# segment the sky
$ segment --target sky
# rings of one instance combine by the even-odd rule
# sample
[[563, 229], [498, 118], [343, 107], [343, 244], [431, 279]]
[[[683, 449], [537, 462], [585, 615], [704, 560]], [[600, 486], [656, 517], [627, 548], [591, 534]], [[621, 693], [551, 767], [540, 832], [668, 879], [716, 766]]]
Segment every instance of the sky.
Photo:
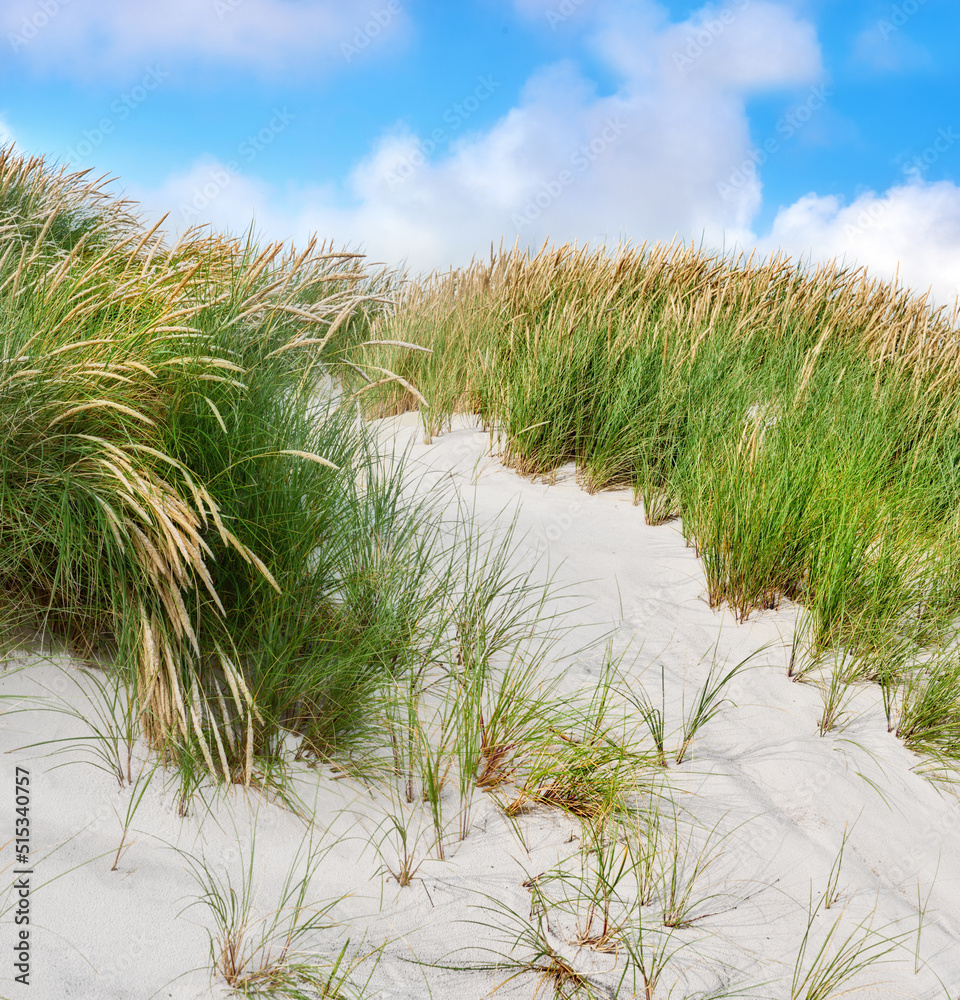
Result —
[[301, 245], [312, 235], [416, 271], [463, 264], [496, 246], [684, 240], [731, 252], [787, 253], [813, 262], [838, 257], [953, 305], [960, 293], [960, 61], [955, 56], [960, 4], [951, 0], [727, 0], [705, 4], [674, 0], [103, 0], [0, 0], [0, 140], [49, 162], [113, 178], [112, 189], [141, 203], [145, 216], [179, 232], [197, 224]]

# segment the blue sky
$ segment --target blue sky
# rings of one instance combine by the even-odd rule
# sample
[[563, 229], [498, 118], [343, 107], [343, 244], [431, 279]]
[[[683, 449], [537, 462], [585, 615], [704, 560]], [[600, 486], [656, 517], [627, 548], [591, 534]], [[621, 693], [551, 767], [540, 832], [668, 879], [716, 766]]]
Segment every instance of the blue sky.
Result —
[[119, 177], [115, 187], [140, 201], [150, 217], [168, 211], [171, 230], [206, 223], [237, 232], [253, 223], [262, 237], [303, 241], [312, 233], [418, 269], [464, 262], [494, 242], [696, 240], [714, 246], [854, 261], [923, 289], [932, 284], [938, 301], [951, 303], [960, 290], [960, 64], [953, 53], [960, 30], [960, 6], [953, 0], [727, 0], [710, 4], [633, 0], [170, 0], [5, 0], [0, 10], [0, 135], [53, 162]]

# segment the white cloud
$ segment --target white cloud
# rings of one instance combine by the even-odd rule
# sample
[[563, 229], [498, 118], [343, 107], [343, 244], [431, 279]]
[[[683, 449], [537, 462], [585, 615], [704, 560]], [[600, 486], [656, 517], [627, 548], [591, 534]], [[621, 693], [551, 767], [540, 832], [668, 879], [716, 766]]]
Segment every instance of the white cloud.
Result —
[[160, 188], [149, 190], [132, 185], [123, 190], [124, 195], [138, 201], [152, 218], [167, 214], [166, 230], [181, 232], [195, 225], [209, 224], [216, 229], [238, 232], [253, 224], [269, 238], [279, 237], [288, 221], [283, 212], [270, 207], [274, 199], [272, 189], [263, 182], [234, 170], [213, 157], [203, 157], [186, 169], [168, 177]]
[[760, 243], [766, 252], [781, 248], [796, 256], [811, 256], [816, 259], [842, 257], [848, 262], [867, 266], [873, 275], [891, 278], [897, 273], [904, 284], [923, 292], [930, 286], [937, 303], [952, 306], [960, 292], [960, 187], [947, 181], [933, 183], [916, 182], [894, 187], [880, 195], [869, 191], [846, 206], [836, 197], [810, 194], [778, 213], [771, 230]]
[[[132, 192], [152, 208], [171, 210], [174, 229], [200, 220], [241, 233], [254, 219], [258, 234], [304, 242], [314, 231], [339, 243], [366, 249], [376, 261], [407, 262], [416, 269], [463, 263], [501, 241], [536, 246], [546, 239], [587, 242], [682, 238], [702, 240], [708, 246], [758, 248], [821, 260], [840, 257], [924, 291], [932, 283], [937, 301], [952, 304], [960, 288], [960, 188], [948, 182], [926, 184], [919, 175], [884, 193], [865, 193], [848, 205], [836, 198], [810, 194], [779, 212], [769, 232], [758, 236], [751, 227], [761, 204], [762, 157], [753, 150], [743, 100], [758, 89], [811, 87], [776, 130], [776, 155], [789, 155], [789, 147], [814, 128], [823, 100], [815, 97], [823, 74], [815, 31], [784, 4], [730, 0], [725, 8], [706, 7], [681, 24], [668, 24], [662, 9], [649, 4], [568, 8], [594, 28], [594, 50], [621, 79], [615, 92], [600, 96], [574, 65], [562, 61], [531, 76], [514, 107], [487, 130], [471, 131], [471, 118], [500, 82], [486, 77], [459, 98], [422, 137], [400, 127], [384, 133], [342, 186], [307, 186], [281, 193], [253, 177], [206, 158], [168, 180], [160, 190]], [[560, 7], [544, 0], [514, 0], [535, 17]]]
[[671, 69], [676, 80], [683, 79], [686, 85], [703, 90], [720, 89], [745, 93], [756, 90], [801, 85], [822, 75], [820, 51], [814, 25], [797, 17], [787, 5], [762, 0], [730, 0], [724, 7], [708, 4], [680, 24], [664, 25], [661, 9], [648, 4], [609, 10], [597, 38], [598, 49], [609, 63], [629, 79], [649, 81], [659, 75], [668, 79]]
[[[393, 264], [403, 259], [416, 269], [447, 266], [485, 253], [491, 241], [536, 246], [546, 240], [588, 242], [682, 238], [702, 240], [708, 246], [743, 247], [823, 259], [839, 256], [923, 290], [932, 283], [938, 302], [953, 302], [960, 284], [960, 188], [948, 182], [926, 184], [920, 175], [884, 193], [864, 193], [851, 204], [812, 193], [779, 212], [769, 232], [758, 236], [751, 228], [761, 204], [763, 159], [752, 147], [744, 100], [757, 91], [809, 87], [809, 97], [798, 102], [776, 132], [776, 155], [789, 155], [789, 144], [812, 133], [823, 98], [814, 99], [824, 75], [815, 30], [786, 3], [738, 0], [702, 8], [681, 24], [670, 24], [663, 9], [648, 1], [514, 0], [549, 32], [547, 15], [562, 14], [569, 30], [589, 31], [593, 50], [620, 82], [612, 93], [598, 95], [595, 85], [568, 61], [545, 67], [529, 79], [514, 107], [489, 129], [472, 130], [473, 115], [500, 83], [483, 77], [421, 136], [400, 127], [385, 132], [342, 185], [293, 186], [281, 192], [255, 177], [256, 160], [240, 171], [207, 157], [170, 177], [158, 190], [127, 189], [155, 215], [169, 210], [168, 228], [181, 230], [198, 221], [240, 233], [254, 223], [258, 236], [302, 242], [314, 232]], [[208, 30], [216, 8], [177, 0], [180, 19], [139, 0], [102, 0], [94, 10], [51, 0], [62, 7], [44, 28], [48, 57], [78, 58], [75, 46], [102, 35], [104, 52], [143, 55], [164, 48], [266, 64], [325, 44], [331, 52], [370, 11], [369, 1], [297, 4], [284, 0], [223, 0], [234, 5], [216, 30]], [[34, 6], [12, 0], [0, 12], [0, 26], [13, 24]]]
[[[169, 180], [161, 190], [141, 193], [150, 205], [168, 207], [178, 228], [198, 219], [241, 232], [256, 214], [257, 230], [272, 237], [302, 240], [315, 231], [342, 244], [363, 245], [375, 259], [425, 268], [464, 262], [502, 240], [537, 246], [546, 239], [590, 241], [695, 238], [713, 246], [759, 246], [764, 254], [780, 250], [820, 260], [840, 256], [886, 278], [895, 275], [922, 291], [932, 284], [937, 301], [953, 303], [960, 285], [960, 188], [948, 182], [928, 184], [918, 178], [881, 194], [865, 193], [850, 204], [812, 193], [779, 212], [769, 233], [758, 236], [751, 227], [761, 203], [760, 169], [737, 172], [742, 163], [751, 163], [751, 143], [743, 96], [758, 89], [811, 85], [823, 76], [815, 32], [786, 7], [770, 3], [737, 4], [734, 0], [725, 8], [705, 8], [680, 25], [669, 25], [654, 6], [619, 8], [618, 19], [601, 22], [594, 37], [595, 48], [622, 77], [615, 93], [598, 96], [592, 83], [567, 61], [547, 67], [530, 77], [515, 107], [486, 131], [470, 132], [470, 117], [499, 84], [488, 77], [454, 103], [438, 121], [439, 139], [398, 128], [385, 134], [352, 172], [343, 190], [306, 186], [284, 196], [254, 178], [207, 159]], [[807, 116], [777, 134], [778, 155], [786, 155]]]
[[314, 68], [344, 65], [370, 49], [401, 40], [410, 24], [400, 0], [276, 0], [101, 0], [84, 3], [80, 0], [5, 0], [0, 7], [0, 31], [15, 55], [40, 67], [89, 77], [128, 71], [152, 59], [169, 60], [193, 56], [238, 63], [267, 71], [289, 69], [293, 63]]
[[[743, 96], [754, 89], [811, 83], [823, 73], [814, 29], [777, 3], [732, 1], [727, 16], [703, 11], [681, 25], [668, 25], [659, 7], [625, 3], [606, 10], [594, 37], [595, 48], [622, 80], [614, 93], [598, 96], [593, 84], [568, 62], [547, 67], [530, 78], [515, 107], [487, 130], [472, 133], [470, 117], [499, 82], [488, 78], [454, 104], [422, 138], [400, 129], [387, 132], [352, 172], [343, 190], [301, 189], [284, 198], [239, 178], [203, 209], [204, 217], [244, 229], [256, 207], [258, 221], [270, 220], [271, 235], [302, 237], [313, 229], [344, 242], [363, 243], [379, 260], [407, 259], [416, 269], [462, 262], [502, 239], [537, 245], [545, 239], [616, 242], [619, 238], [670, 239], [677, 233], [716, 242], [744, 237], [760, 203], [760, 183], [754, 175], [724, 198], [717, 186], [751, 151]], [[152, 206], [168, 191], [146, 195]], [[175, 181], [181, 188], [196, 181], [183, 176]]]

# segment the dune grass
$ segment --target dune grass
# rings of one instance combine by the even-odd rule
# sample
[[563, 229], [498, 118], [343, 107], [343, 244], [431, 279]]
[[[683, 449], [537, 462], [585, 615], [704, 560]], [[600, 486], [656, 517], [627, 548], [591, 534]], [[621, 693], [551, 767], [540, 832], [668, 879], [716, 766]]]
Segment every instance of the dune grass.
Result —
[[[547, 476], [571, 460], [587, 490], [629, 487], [654, 524], [677, 516], [703, 562], [710, 604], [728, 604], [741, 619], [790, 599], [805, 609], [790, 671], [797, 676], [841, 648], [848, 666], [833, 680], [821, 728], [829, 731], [847, 685], [865, 679], [881, 682], [892, 728], [926, 748], [934, 731], [892, 714], [958, 698], [957, 670], [917, 671], [916, 652], [950, 649], [960, 600], [960, 342], [956, 320], [896, 286], [832, 263], [810, 270], [783, 260], [725, 259], [682, 245], [492, 253], [489, 261], [411, 282], [367, 269], [357, 255], [313, 243], [302, 251], [192, 231], [174, 243], [82, 174], [57, 173], [5, 149], [0, 160], [0, 542], [0, 604], [7, 623], [63, 633], [80, 654], [135, 665], [139, 719], [155, 749], [197, 761], [226, 780], [251, 781], [256, 761], [274, 759], [283, 730], [297, 732], [305, 755], [325, 755], [337, 741], [362, 734], [382, 681], [420, 668], [459, 629], [462, 664], [484, 643], [467, 602], [453, 613], [448, 597], [464, 584], [432, 570], [443, 558], [443, 533], [427, 504], [401, 495], [402, 470], [384, 467], [357, 416], [421, 408], [430, 435], [458, 410], [481, 414], [507, 462], [525, 474]], [[940, 724], [944, 754], [957, 756], [949, 725]]]
[[[329, 933], [341, 929], [332, 911], [342, 899], [316, 901], [309, 897], [311, 880], [333, 845], [322, 841], [312, 825], [297, 848], [282, 884], [264, 887], [258, 870], [256, 836], [254, 831], [237, 884], [214, 863], [178, 850], [199, 893], [189, 906], [207, 910], [213, 927], [208, 932], [212, 971], [229, 986], [234, 996], [295, 1000], [354, 1000], [369, 994], [354, 981], [357, 967], [372, 956], [378, 959], [381, 949], [373, 949], [365, 955], [359, 946], [352, 946], [349, 936], [341, 945], [340, 936]], [[259, 905], [265, 894], [275, 906], [263, 913]], [[321, 946], [334, 937], [332, 951]]]
[[298, 735], [303, 755], [322, 756], [363, 736], [372, 691], [430, 658], [451, 614], [448, 598], [455, 581], [434, 572], [443, 526], [428, 505], [401, 495], [402, 468], [386, 466], [331, 376], [340, 360], [331, 347], [338, 338], [363, 339], [372, 311], [385, 307], [385, 275], [366, 271], [356, 255], [313, 243], [300, 251], [192, 231], [173, 243], [80, 174], [56, 173], [6, 150], [0, 159], [0, 554], [0, 605], [5, 627], [62, 636], [83, 658], [115, 662], [134, 685], [138, 723], [152, 748], [190, 770], [250, 784], [276, 761], [283, 731]]
[[[943, 648], [957, 631], [960, 471], [960, 334], [956, 317], [899, 287], [835, 263], [808, 268], [786, 260], [721, 257], [684, 245], [615, 249], [545, 248], [535, 255], [502, 251], [470, 266], [406, 283], [397, 310], [377, 319], [375, 340], [400, 340], [428, 347], [433, 353], [405, 352], [379, 344], [352, 347], [352, 358], [396, 369], [430, 406], [421, 413], [433, 433], [457, 410], [478, 413], [498, 442], [503, 460], [525, 474], [549, 477], [564, 463], [575, 462], [585, 489], [630, 488], [651, 524], [681, 516], [684, 535], [702, 558], [711, 606], [728, 605], [741, 620], [786, 600], [801, 603], [806, 618], [793, 656], [796, 674], [841, 648], [855, 667], [844, 678], [880, 680], [891, 690], [905, 681], [918, 650]], [[365, 395], [367, 411], [376, 415], [423, 407], [421, 400], [395, 381]]]
[[[459, 507], [446, 516], [434, 497], [410, 498], [402, 457], [383, 457], [372, 431], [359, 421], [348, 373], [372, 396], [395, 377], [386, 367], [350, 358], [358, 349], [397, 346], [374, 329], [374, 318], [391, 307], [389, 275], [366, 270], [356, 254], [312, 243], [302, 251], [192, 231], [172, 243], [82, 174], [57, 173], [6, 149], [0, 160], [0, 223], [7, 238], [0, 259], [0, 604], [5, 629], [61, 638], [91, 664], [114, 664], [124, 696], [124, 745], [128, 751], [137, 728], [153, 750], [180, 768], [182, 813], [205, 775], [230, 783], [283, 784], [284, 741], [293, 734], [299, 760], [337, 759], [353, 773], [391, 773], [431, 804], [440, 854], [446, 837], [444, 790], [457, 776], [461, 838], [467, 834], [474, 789], [502, 784], [522, 763], [529, 797], [561, 797], [572, 809], [590, 790], [575, 774], [595, 757], [619, 768], [623, 752], [599, 731], [574, 737], [569, 706], [545, 717], [525, 686], [550, 646], [553, 615], [543, 585], [512, 568], [512, 540], [482, 541]], [[537, 753], [555, 769], [558, 753], [571, 765], [530, 777]]]

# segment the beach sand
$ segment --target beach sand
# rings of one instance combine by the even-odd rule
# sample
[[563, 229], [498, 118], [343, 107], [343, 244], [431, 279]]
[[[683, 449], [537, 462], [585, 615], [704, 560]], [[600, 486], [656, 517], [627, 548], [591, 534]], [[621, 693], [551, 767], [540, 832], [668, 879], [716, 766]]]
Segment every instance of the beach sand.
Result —
[[[571, 625], [553, 662], [561, 691], [589, 690], [602, 676], [610, 641], [627, 678], [659, 701], [662, 666], [667, 730], [674, 733], [713, 663], [732, 665], [762, 650], [730, 683], [723, 708], [700, 730], [683, 763], [666, 769], [680, 819], [675, 829], [681, 860], [716, 855], [693, 889], [692, 924], [672, 930], [669, 948], [683, 947], [666, 967], [654, 996], [694, 997], [725, 986], [756, 987], [748, 995], [788, 998], [810, 906], [820, 899], [842, 846], [836, 902], [814, 919], [807, 965], [836, 919], [833, 952], [860, 924], [903, 939], [888, 961], [860, 973], [848, 985], [876, 984], [858, 995], [960, 998], [960, 807], [953, 793], [918, 773], [924, 764], [888, 732], [878, 688], [856, 689], [843, 728], [819, 735], [822, 696], [815, 684], [791, 682], [785, 671], [798, 610], [788, 605], [737, 623], [730, 612], [707, 607], [703, 569], [675, 523], [651, 528], [626, 491], [587, 495], [563, 469], [552, 485], [520, 478], [489, 454], [489, 435], [463, 419], [427, 446], [415, 415], [380, 422], [381, 440], [409, 453], [410, 489], [447, 488], [490, 530], [517, 521], [517, 564], [554, 578]], [[134, 752], [134, 786], [125, 788], [97, 760], [98, 742], [80, 716], [98, 717], [87, 676], [65, 652], [32, 644], [8, 653], [0, 680], [0, 746], [5, 753], [8, 800], [0, 805], [7, 885], [14, 884], [15, 769], [28, 768], [30, 779], [30, 987], [15, 981], [18, 893], [10, 888], [2, 898], [0, 997], [205, 999], [230, 993], [212, 974], [208, 932], [215, 928], [194, 873], [201, 865], [238, 888], [243, 870], [252, 872], [251, 932], [279, 906], [284, 884], [304, 870], [308, 828], [294, 812], [255, 789], [201, 787], [181, 817], [176, 776], [153, 767], [141, 745]], [[533, 972], [430, 967], [491, 963], [514, 943], [495, 923], [528, 923], [532, 896], [526, 881], [564, 862], [576, 867], [584, 830], [573, 816], [541, 806], [506, 818], [495, 793], [474, 795], [469, 836], [458, 841], [453, 803], [444, 860], [435, 857], [426, 807], [392, 802], [384, 789], [343, 778], [328, 766], [297, 765], [296, 791], [315, 815], [313, 846], [320, 850], [307, 901], [336, 901], [309, 947], [334, 957], [349, 937], [352, 951], [374, 955], [354, 971], [372, 997], [468, 1000], [494, 994], [501, 999], [551, 995]], [[575, 925], [558, 910], [544, 930], [548, 943], [604, 997], [625, 957], [572, 944]], [[408, 816], [417, 872], [407, 887], [391, 876], [401, 850], [390, 810]], [[663, 928], [653, 904], [641, 912], [641, 925]], [[112, 871], [128, 811], [133, 805], [125, 847]]]

